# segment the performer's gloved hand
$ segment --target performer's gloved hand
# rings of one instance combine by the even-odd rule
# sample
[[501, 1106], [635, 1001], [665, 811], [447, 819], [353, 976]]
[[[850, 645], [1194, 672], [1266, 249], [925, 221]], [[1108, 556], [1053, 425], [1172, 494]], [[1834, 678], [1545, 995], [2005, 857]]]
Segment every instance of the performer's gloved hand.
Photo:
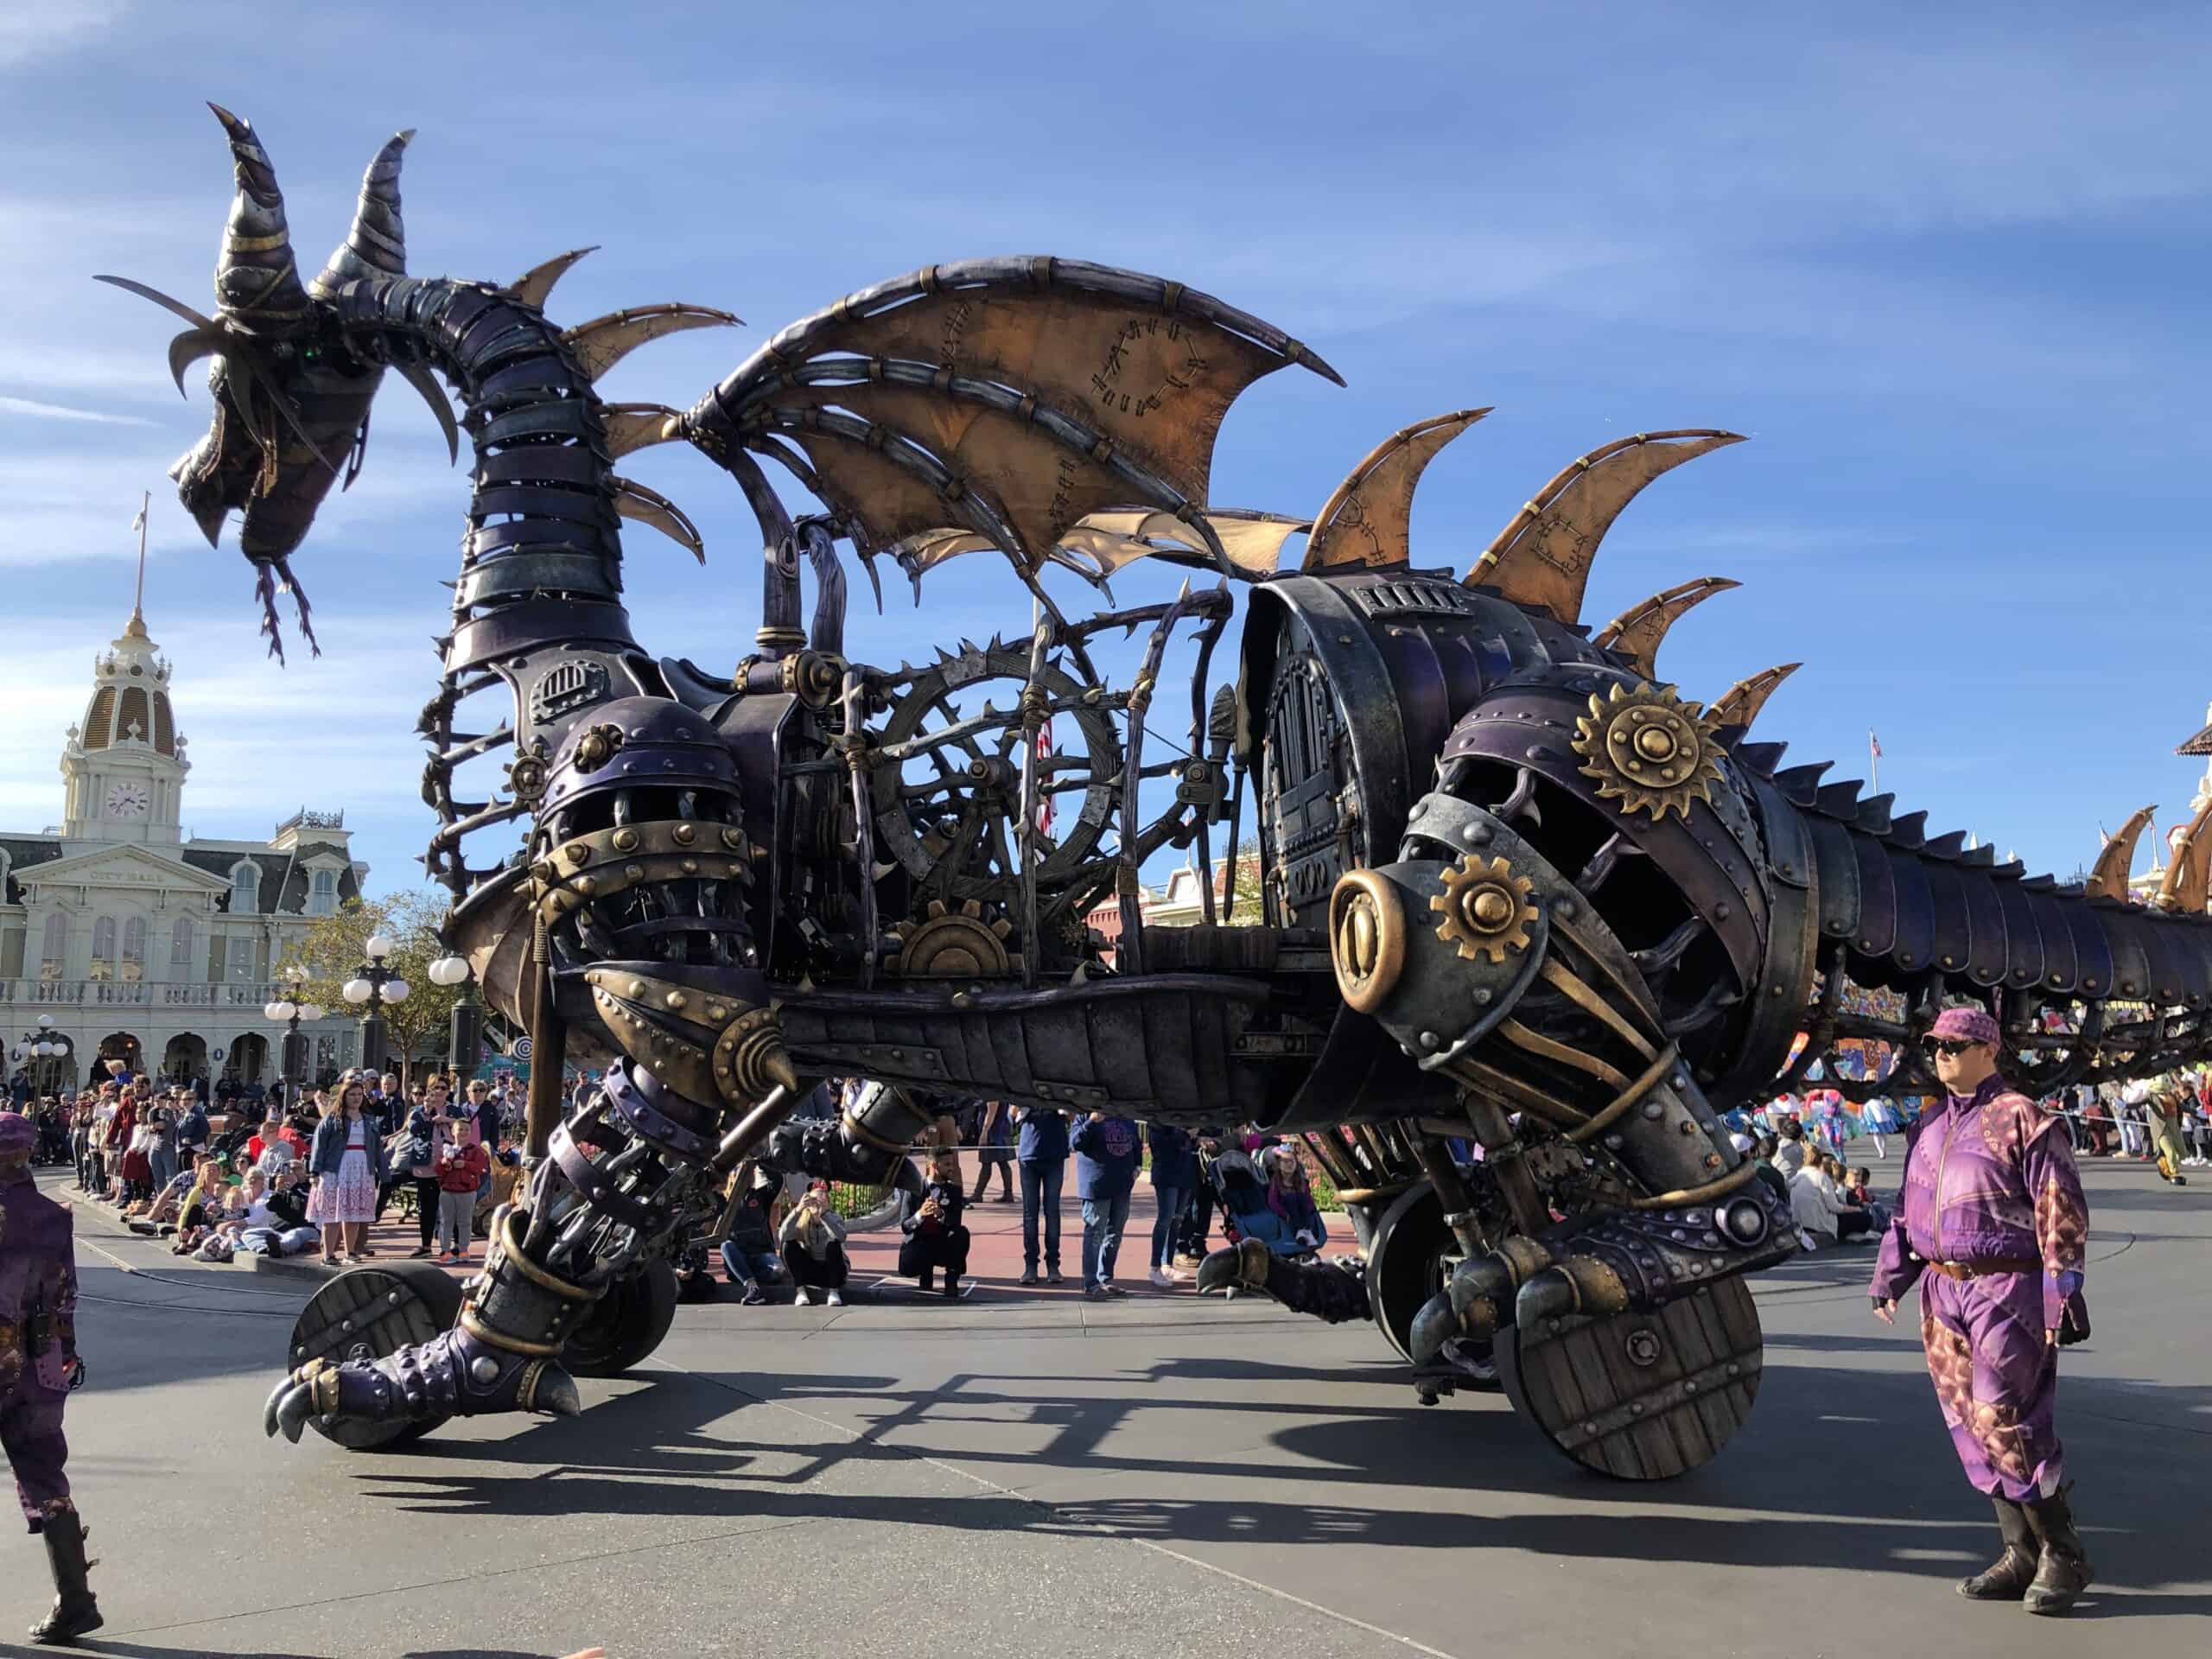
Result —
[[1897, 1305], [1896, 1300], [1875, 1298], [1873, 1301], [1873, 1311], [1876, 1317], [1886, 1325], [1895, 1325], [1894, 1314]]

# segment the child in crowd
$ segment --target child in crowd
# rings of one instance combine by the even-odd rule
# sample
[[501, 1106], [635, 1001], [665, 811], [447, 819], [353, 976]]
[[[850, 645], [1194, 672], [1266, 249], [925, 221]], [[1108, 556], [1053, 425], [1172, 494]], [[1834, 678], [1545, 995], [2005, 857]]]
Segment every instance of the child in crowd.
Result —
[[1303, 1162], [1294, 1147], [1280, 1147], [1270, 1158], [1267, 1200], [1268, 1207], [1293, 1231], [1299, 1243], [1309, 1249], [1318, 1249], [1326, 1239], [1326, 1230], [1314, 1200]]
[[437, 1258], [443, 1265], [460, 1265], [467, 1261], [473, 1243], [473, 1217], [478, 1191], [489, 1167], [489, 1159], [480, 1141], [460, 1138], [440, 1147], [437, 1172], [439, 1188], [439, 1241], [445, 1252]]

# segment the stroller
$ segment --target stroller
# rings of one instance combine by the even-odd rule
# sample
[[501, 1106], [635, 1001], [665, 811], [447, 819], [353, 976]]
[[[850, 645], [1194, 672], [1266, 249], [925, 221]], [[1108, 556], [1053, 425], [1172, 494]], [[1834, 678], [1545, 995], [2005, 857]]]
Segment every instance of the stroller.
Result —
[[1201, 1159], [1201, 1173], [1214, 1193], [1220, 1208], [1224, 1236], [1232, 1245], [1249, 1236], [1263, 1242], [1273, 1254], [1292, 1260], [1316, 1260], [1320, 1245], [1326, 1243], [1325, 1230], [1311, 1230], [1313, 1243], [1303, 1243], [1291, 1225], [1268, 1206], [1266, 1179], [1249, 1154], [1236, 1148]]

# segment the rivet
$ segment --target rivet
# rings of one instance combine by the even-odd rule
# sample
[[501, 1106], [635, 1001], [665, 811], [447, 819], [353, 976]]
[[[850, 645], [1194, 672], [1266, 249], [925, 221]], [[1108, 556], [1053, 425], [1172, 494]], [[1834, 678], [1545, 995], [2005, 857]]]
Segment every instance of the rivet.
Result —
[[1423, 1048], [1433, 1050], [1438, 1046], [1440, 1039], [1436, 1032], [1425, 1030], [1419, 1033], [1418, 1040]]
[[742, 830], [739, 826], [731, 825], [723, 827], [721, 832], [721, 841], [725, 847], [735, 850], [741, 849], [744, 845], [744, 836]]
[[680, 868], [685, 874], [696, 874], [699, 869], [698, 861], [694, 859], [686, 859], [681, 861]]
[[672, 1010], [681, 1010], [687, 1006], [688, 1000], [682, 991], [671, 991], [666, 995], [664, 1000], [666, 1007]]
[[1644, 1407], [1642, 1402], [1631, 1402], [1630, 1408], [1631, 1414], [1639, 1417], [1644, 1414]]
[[640, 979], [632, 978], [628, 985], [628, 995], [633, 997], [639, 997], [646, 994], [647, 988], [645, 982]]
[[696, 827], [686, 822], [674, 826], [671, 832], [672, 839], [679, 845], [690, 846], [694, 841], [696, 835]]
[[592, 896], [596, 891], [595, 879], [588, 876], [578, 877], [573, 885], [576, 893], [587, 897]]
[[634, 829], [626, 827], [616, 831], [611, 838], [611, 843], [615, 849], [626, 853], [634, 850], [639, 843], [639, 837]]
[[728, 1010], [724, 1006], [717, 1004], [709, 1004], [706, 1011], [709, 1020], [719, 1022], [727, 1017]]
[[1724, 921], [1729, 918], [1732, 912], [1731, 906], [1725, 900], [1716, 904], [1713, 909], [1716, 919]]
[[580, 867], [588, 862], [592, 855], [588, 845], [581, 842], [569, 843], [562, 849], [562, 856], [571, 863]]
[[644, 873], [641, 865], [633, 862], [625, 866], [623, 874], [626, 880], [634, 882], [642, 879]]
[[1487, 1006], [1493, 999], [1493, 993], [1488, 987], [1477, 987], [1472, 993], [1472, 1000], [1478, 1007]]
[[1643, 1116], [1648, 1120], [1656, 1122], [1662, 1116], [1664, 1109], [1661, 1103], [1655, 1100], [1645, 1103], [1643, 1109]]

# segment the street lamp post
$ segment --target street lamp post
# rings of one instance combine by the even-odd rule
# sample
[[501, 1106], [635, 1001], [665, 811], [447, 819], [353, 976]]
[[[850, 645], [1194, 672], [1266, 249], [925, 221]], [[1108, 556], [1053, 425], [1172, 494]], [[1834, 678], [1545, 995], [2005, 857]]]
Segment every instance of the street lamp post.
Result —
[[449, 1034], [448, 1066], [457, 1087], [479, 1067], [481, 1053], [481, 1007], [467, 960], [457, 956], [447, 956], [433, 961], [427, 969], [432, 982], [442, 987], [463, 987], [452, 1012]]
[[367, 1007], [360, 1023], [362, 1066], [372, 1072], [383, 1071], [385, 1064], [386, 1028], [382, 1012], [384, 1005], [403, 1003], [410, 990], [405, 980], [385, 965], [395, 945], [390, 937], [379, 931], [371, 935], [365, 946], [368, 961], [358, 968], [356, 976], [345, 983], [341, 993], [349, 1003]]
[[36, 1031], [27, 1032], [12, 1050], [12, 1058], [19, 1062], [33, 1062], [34, 1092], [42, 1095], [53, 1092], [54, 1072], [61, 1058], [66, 1058], [73, 1051], [68, 1039], [53, 1032], [53, 1015], [39, 1015]]
[[326, 1013], [321, 1006], [305, 1001], [302, 996], [308, 975], [304, 968], [296, 963], [283, 971], [288, 988], [264, 1007], [265, 1018], [286, 1024], [280, 1064], [280, 1076], [285, 1084], [288, 1100], [297, 1100], [307, 1077], [307, 1039], [300, 1033], [302, 1023], [320, 1020]]

